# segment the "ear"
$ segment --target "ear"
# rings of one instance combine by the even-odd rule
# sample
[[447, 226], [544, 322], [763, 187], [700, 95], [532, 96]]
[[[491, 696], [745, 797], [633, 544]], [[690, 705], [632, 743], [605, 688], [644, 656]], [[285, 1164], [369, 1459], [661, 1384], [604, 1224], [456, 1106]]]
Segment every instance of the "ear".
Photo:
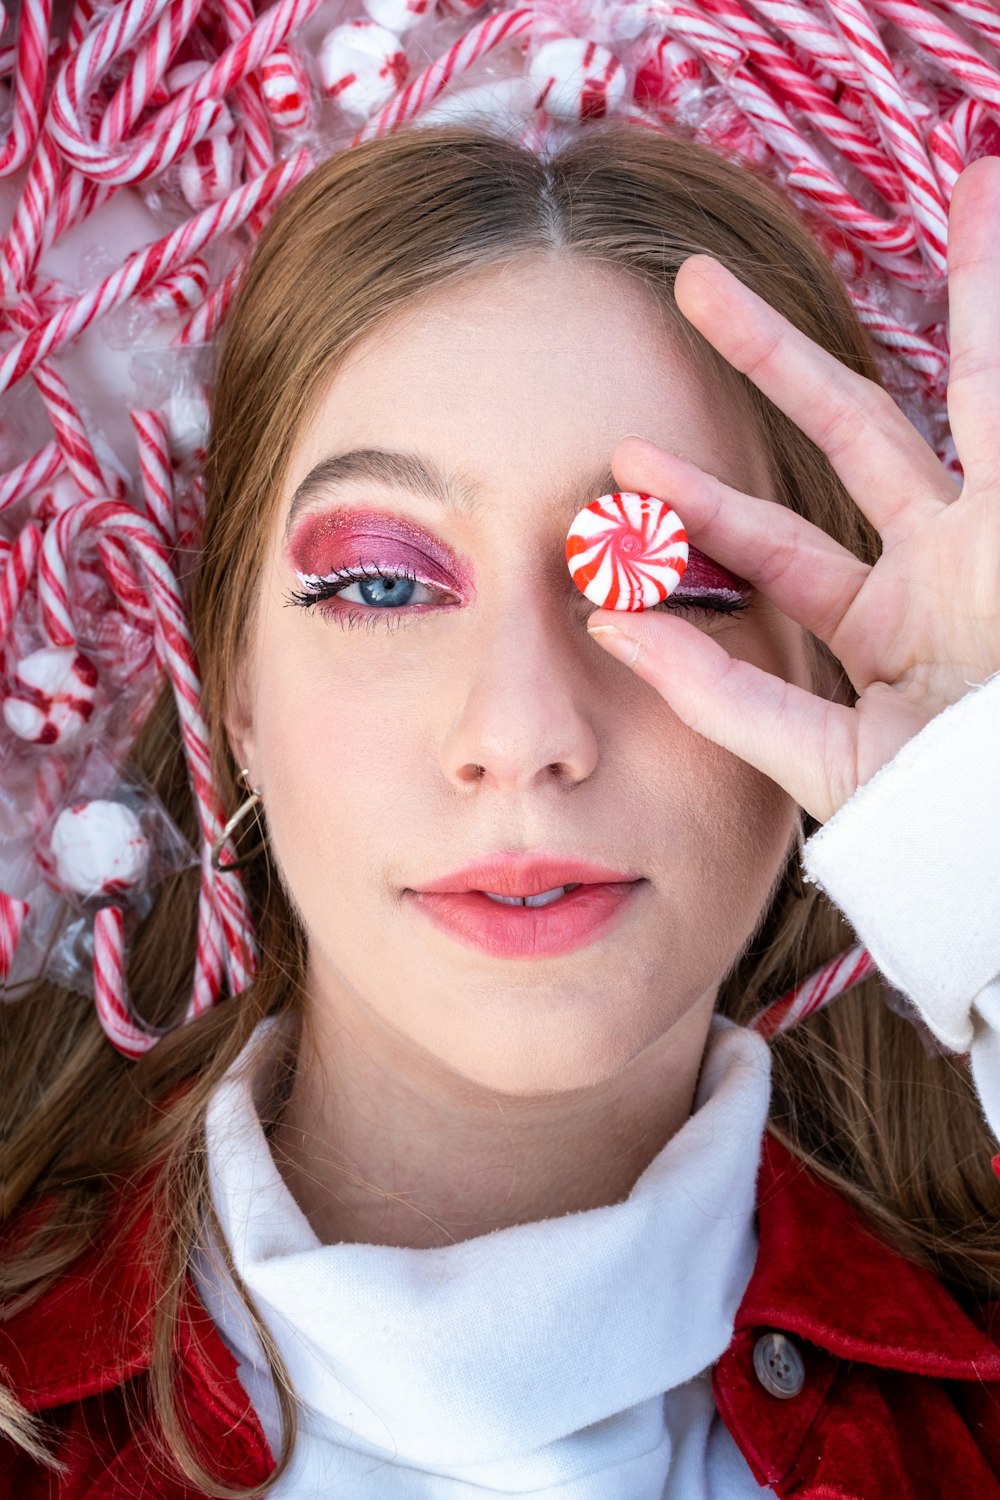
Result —
[[230, 749], [238, 769], [249, 768], [252, 774], [255, 763], [255, 741], [253, 703], [249, 680], [250, 676], [244, 659], [232, 674], [223, 709], [223, 723]]

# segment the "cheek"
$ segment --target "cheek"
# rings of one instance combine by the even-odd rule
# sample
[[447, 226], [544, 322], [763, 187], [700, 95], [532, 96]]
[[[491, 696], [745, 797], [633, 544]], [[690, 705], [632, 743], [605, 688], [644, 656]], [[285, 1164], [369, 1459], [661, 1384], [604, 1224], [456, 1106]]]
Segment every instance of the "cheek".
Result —
[[366, 673], [361, 677], [328, 657], [311, 661], [300, 651], [276, 653], [258, 675], [256, 765], [264, 795], [272, 846], [294, 896], [304, 901], [310, 888], [329, 890], [331, 883], [351, 884], [351, 872], [372, 864], [376, 846], [383, 836], [373, 824], [384, 803], [395, 804], [405, 820], [406, 788], [413, 785], [414, 715], [385, 691], [384, 674]]
[[741, 928], [751, 923], [781, 866], [797, 813], [794, 800], [773, 780], [737, 756], [684, 725], [660, 700], [648, 718], [637, 726], [631, 745], [632, 782], [638, 803], [628, 821], [631, 827], [643, 827], [648, 819], [658, 827], [658, 861], [663, 882], [682, 908], [703, 911], [705, 926], [698, 929], [709, 943], [714, 936], [723, 940], [733, 926]]

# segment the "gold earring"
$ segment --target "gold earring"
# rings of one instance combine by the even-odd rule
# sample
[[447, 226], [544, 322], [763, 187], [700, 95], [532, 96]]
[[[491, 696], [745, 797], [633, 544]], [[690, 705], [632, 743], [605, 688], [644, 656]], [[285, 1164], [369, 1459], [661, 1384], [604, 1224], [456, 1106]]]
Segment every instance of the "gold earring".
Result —
[[240, 775], [251, 794], [240, 806], [226, 824], [220, 836], [211, 846], [211, 860], [212, 868], [223, 874], [242, 869], [251, 863], [265, 846], [264, 839], [253, 849], [232, 862], [221, 863], [222, 850], [232, 831], [246, 815], [262, 801], [259, 789], [250, 786], [250, 768], [242, 768]]

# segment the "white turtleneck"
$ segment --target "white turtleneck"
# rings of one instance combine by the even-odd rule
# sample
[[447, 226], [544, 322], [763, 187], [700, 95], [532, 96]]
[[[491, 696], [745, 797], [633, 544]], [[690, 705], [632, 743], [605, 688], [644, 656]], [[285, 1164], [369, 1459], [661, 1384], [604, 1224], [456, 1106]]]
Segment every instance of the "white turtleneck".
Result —
[[[264, 1021], [211, 1102], [206, 1123], [212, 1192], [233, 1257], [284, 1357], [304, 1411], [292, 1466], [271, 1492], [276, 1500], [345, 1496], [353, 1500], [524, 1494], [568, 1500], [742, 1500], [763, 1494], [714, 1407], [709, 1367], [730, 1344], [734, 1318], [755, 1261], [754, 1189], [770, 1093], [770, 1051], [758, 1036], [717, 1015], [713, 1019], [691, 1115], [619, 1204], [496, 1231], [440, 1250], [320, 1243], [276, 1169], [254, 1105], [266, 1081], [253, 1067], [256, 1046], [275, 1021]], [[967, 1050], [985, 1124], [1000, 1138], [1000, 672], [931, 721], [804, 845], [803, 869], [843, 911], [885, 977], [909, 999], [938, 1041], [949, 1050]], [[276, 1454], [280, 1443], [277, 1407], [262, 1353], [220, 1260], [202, 1255], [192, 1268], [200, 1294], [238, 1362], [238, 1372]]]
[[[738, 1500], [772, 1493], [759, 1487], [714, 1407], [709, 1370], [731, 1342], [734, 1316], [752, 1272], [757, 1246], [753, 1215], [755, 1181], [770, 1093], [770, 1049], [755, 1033], [714, 1016], [691, 1116], [642, 1173], [625, 1202], [499, 1230], [445, 1248], [421, 1249], [320, 1242], [276, 1169], [255, 1108], [252, 1079], [255, 1044], [275, 1021], [264, 1021], [211, 1102], [207, 1123], [212, 1192], [236, 1264], [279, 1346], [305, 1410], [293, 1465], [272, 1491], [277, 1500], [345, 1495], [357, 1500], [523, 1494], [567, 1500]], [[218, 1258], [199, 1257], [193, 1269], [199, 1293], [239, 1363], [238, 1372], [276, 1454], [280, 1439], [276, 1401], [263, 1356]]]

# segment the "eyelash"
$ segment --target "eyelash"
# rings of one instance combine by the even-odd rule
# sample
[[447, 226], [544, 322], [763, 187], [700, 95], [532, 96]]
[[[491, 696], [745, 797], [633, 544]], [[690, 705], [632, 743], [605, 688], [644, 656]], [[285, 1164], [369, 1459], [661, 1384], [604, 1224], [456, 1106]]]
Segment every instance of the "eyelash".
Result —
[[[335, 597], [355, 582], [374, 579], [405, 579], [412, 582], [421, 582], [411, 570], [368, 567], [359, 562], [355, 569], [335, 569], [320, 582], [286, 594], [286, 602], [290, 605], [311, 609]], [[671, 604], [666, 600], [652, 607], [663, 612], [687, 613], [693, 611], [715, 616], [740, 614], [750, 608], [750, 601], [734, 600], [722, 595], [708, 595], [712, 603], [702, 604], [680, 601]], [[406, 606], [387, 609], [366, 606], [362, 609], [344, 607], [334, 611], [327, 611], [325, 616], [335, 618], [345, 630], [360, 626], [378, 628], [377, 617], [397, 615], [396, 628], [405, 622]], [[391, 619], [385, 623], [392, 629]], [[429, 589], [437, 586], [423, 584]]]

